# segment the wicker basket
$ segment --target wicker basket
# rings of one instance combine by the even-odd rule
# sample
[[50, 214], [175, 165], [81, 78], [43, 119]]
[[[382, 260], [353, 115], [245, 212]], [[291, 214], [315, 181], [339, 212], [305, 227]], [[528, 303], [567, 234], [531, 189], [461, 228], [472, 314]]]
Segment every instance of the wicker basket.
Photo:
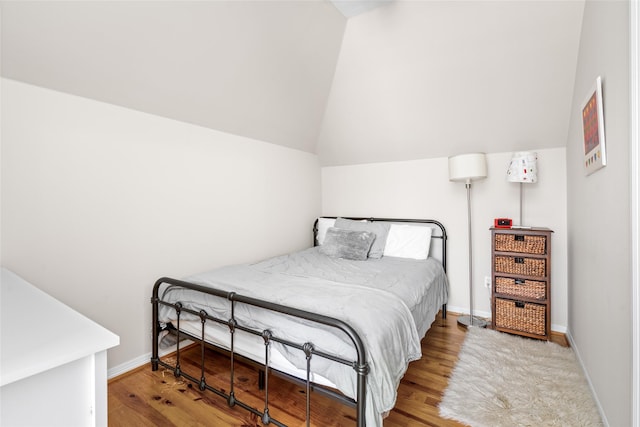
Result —
[[546, 260], [542, 259], [522, 257], [500, 256], [495, 256], [495, 272], [529, 276], [538, 277], [546, 277]]
[[500, 277], [495, 277], [495, 283], [496, 287], [495, 289], [496, 293], [503, 294], [516, 297], [542, 300], [546, 299], [546, 283], [538, 281]]
[[496, 309], [496, 327], [510, 329], [536, 335], [542, 336], [546, 336], [546, 305], [533, 304], [497, 298], [495, 299]]
[[495, 251], [524, 253], [542, 255], [546, 254], [546, 236], [532, 235], [504, 234], [498, 233], [495, 236]]

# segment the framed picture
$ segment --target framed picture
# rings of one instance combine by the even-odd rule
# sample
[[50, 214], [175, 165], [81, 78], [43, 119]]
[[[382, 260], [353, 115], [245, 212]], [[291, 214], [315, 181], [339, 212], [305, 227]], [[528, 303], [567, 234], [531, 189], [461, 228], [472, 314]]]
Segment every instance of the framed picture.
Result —
[[600, 75], [596, 80], [595, 84], [586, 99], [582, 106], [582, 115], [584, 150], [584, 160], [585, 174], [589, 175], [605, 166], [606, 162], [603, 106], [602, 97], [602, 84]]

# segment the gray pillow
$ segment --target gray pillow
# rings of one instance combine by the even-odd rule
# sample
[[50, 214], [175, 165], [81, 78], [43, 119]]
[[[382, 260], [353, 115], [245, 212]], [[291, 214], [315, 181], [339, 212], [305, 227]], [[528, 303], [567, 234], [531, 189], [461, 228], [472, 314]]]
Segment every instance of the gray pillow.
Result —
[[330, 257], [354, 260], [366, 260], [372, 244], [376, 236], [371, 232], [340, 229], [333, 227], [327, 229], [323, 244], [318, 251]]
[[334, 227], [343, 229], [361, 231], [366, 231], [374, 233], [376, 237], [371, 248], [368, 257], [377, 259], [382, 258], [386, 242], [390, 227], [390, 224], [381, 222], [365, 222], [350, 220], [343, 218], [337, 218]]

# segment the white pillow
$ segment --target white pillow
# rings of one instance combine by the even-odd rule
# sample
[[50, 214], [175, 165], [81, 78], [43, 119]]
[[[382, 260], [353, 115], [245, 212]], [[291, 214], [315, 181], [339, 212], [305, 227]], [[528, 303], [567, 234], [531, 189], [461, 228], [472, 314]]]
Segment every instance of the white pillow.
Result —
[[327, 229], [334, 226], [336, 219], [332, 218], [318, 218], [317, 227], [317, 237], [316, 237], [318, 245], [322, 245], [324, 241], [326, 235]]
[[427, 259], [429, 254], [431, 240], [432, 228], [428, 226], [416, 226], [392, 224], [389, 231], [383, 255], [386, 256], [408, 258], [420, 260]]

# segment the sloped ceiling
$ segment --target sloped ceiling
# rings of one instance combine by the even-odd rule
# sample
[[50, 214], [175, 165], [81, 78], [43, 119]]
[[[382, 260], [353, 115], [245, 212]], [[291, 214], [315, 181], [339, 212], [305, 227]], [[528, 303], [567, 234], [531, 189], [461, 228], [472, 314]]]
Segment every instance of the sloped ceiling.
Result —
[[564, 146], [566, 142], [583, 8], [581, 1], [467, 1], [373, 0], [338, 3], [366, 3], [377, 8], [347, 19], [327, 0], [285, 1], [226, 1], [40, 1], [0, 1], [2, 25], [2, 76], [24, 82], [276, 144], [318, 154], [323, 166], [439, 157], [471, 151], [497, 152]]
[[2, 1], [2, 76], [45, 87], [231, 133], [307, 151], [314, 151], [347, 19], [328, 1], [231, 1]]
[[567, 139], [584, 3], [577, 1], [396, 1], [391, 4], [354, 18], [349, 19], [318, 144], [318, 153], [324, 166], [442, 157], [468, 152], [503, 152], [560, 147], [567, 145]]

